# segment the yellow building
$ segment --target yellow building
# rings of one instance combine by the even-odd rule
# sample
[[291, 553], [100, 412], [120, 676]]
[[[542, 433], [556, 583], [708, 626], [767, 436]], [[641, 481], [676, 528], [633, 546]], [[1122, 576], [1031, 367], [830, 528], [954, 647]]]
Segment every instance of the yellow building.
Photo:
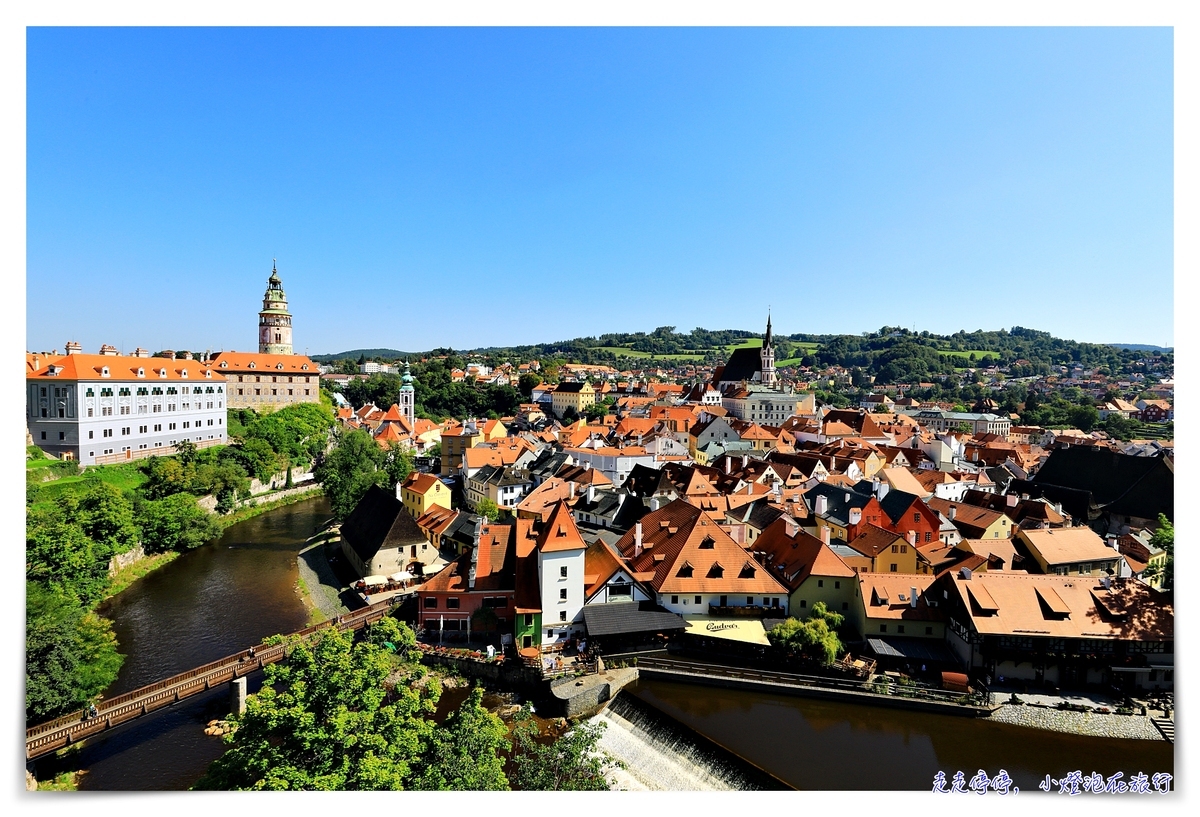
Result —
[[918, 573], [918, 549], [902, 535], [870, 524], [859, 526], [858, 536], [847, 543], [848, 547], [870, 560], [870, 572], [879, 573], [891, 573], [914, 574]]
[[555, 416], [561, 419], [568, 408], [573, 408], [576, 414], [581, 416], [585, 408], [596, 403], [596, 393], [590, 383], [586, 382], [566, 382], [558, 384], [552, 393], [552, 409]]
[[465, 425], [446, 429], [441, 432], [441, 467], [440, 472], [442, 476], [447, 476], [457, 473], [461, 468], [465, 451], [481, 443], [484, 439], [483, 433], [474, 422], [470, 421]]
[[401, 484], [400, 496], [401, 502], [414, 519], [418, 519], [435, 506], [449, 509], [451, 505], [451, 491], [442, 481], [431, 474], [414, 472]]
[[851, 608], [850, 620], [863, 637], [875, 635], [893, 635], [940, 639], [945, 639], [945, 614], [943, 608], [929, 606], [924, 594], [935, 579], [932, 575], [899, 575], [888, 573], [859, 573], [857, 597]]
[[1014, 538], [1030, 553], [1042, 573], [1062, 575], [1083, 575], [1094, 576], [1115, 575], [1121, 555], [1118, 551], [1106, 545], [1104, 540], [1087, 527], [1069, 528], [1019, 529]]

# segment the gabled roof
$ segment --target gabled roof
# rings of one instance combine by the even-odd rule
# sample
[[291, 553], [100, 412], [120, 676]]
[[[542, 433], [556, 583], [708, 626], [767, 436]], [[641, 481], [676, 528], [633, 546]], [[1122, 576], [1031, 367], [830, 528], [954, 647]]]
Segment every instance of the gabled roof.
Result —
[[564, 501], [555, 505], [538, 538], [538, 550], [543, 553], [579, 550], [586, 550], [587, 546], [583, 540], [575, 523], [569, 507]]
[[1105, 449], [1073, 446], [1054, 450], [1031, 481], [1038, 486], [1056, 486], [1090, 492], [1096, 505], [1115, 514], [1154, 519], [1160, 512], [1173, 519], [1174, 477], [1172, 461], [1164, 456], [1145, 457], [1131, 456]]
[[341, 536], [364, 563], [369, 563], [381, 549], [399, 548], [426, 542], [425, 537], [411, 515], [393, 493], [378, 486], [371, 486], [356, 505], [341, 527]]
[[431, 474], [422, 472], [411, 472], [402, 485], [403, 489], [409, 490], [419, 494], [424, 495], [440, 484], [444, 485], [437, 477]]
[[874, 558], [895, 544], [908, 542], [904, 536], [895, 532], [868, 523], [861, 526], [857, 537], [847, 543], [849, 547], [866, 556]]
[[[625, 533], [616, 546], [638, 579], [644, 576], [657, 593], [787, 594], [787, 589], [764, 569], [754, 563], [750, 553], [731, 538], [719, 525], [716, 519], [682, 500], [676, 500], [642, 518], [642, 550], [636, 553], [636, 529]], [[714, 564], [724, 569], [719, 577], [714, 574]], [[743, 577], [747, 563], [753, 575]], [[685, 563], [692, 566], [692, 571], [680, 571]]]
[[518, 514], [534, 514], [543, 520], [557, 503], [570, 499], [572, 483], [562, 480], [551, 478], [542, 483], [525, 496], [517, 506]]
[[1095, 533], [1089, 527], [1080, 527], [1067, 528], [1025, 529], [1018, 532], [1019, 537], [1038, 553], [1049, 566], [1079, 562], [1116, 560], [1120, 558], [1120, 552], [1110, 547]]
[[754, 542], [753, 549], [762, 554], [762, 558], [769, 571], [791, 590], [795, 590], [811, 575], [839, 578], [851, 578], [856, 574], [832, 550], [815, 537], [793, 526], [788, 518], [780, 518], [770, 524]]
[[[926, 591], [935, 579], [934, 575], [862, 572], [858, 574], [860, 585], [860, 594], [867, 619], [887, 619], [923, 621], [944, 621], [946, 617], [943, 607], [930, 607], [926, 600]], [[916, 587], [918, 600], [915, 608], [911, 603], [911, 589]]]

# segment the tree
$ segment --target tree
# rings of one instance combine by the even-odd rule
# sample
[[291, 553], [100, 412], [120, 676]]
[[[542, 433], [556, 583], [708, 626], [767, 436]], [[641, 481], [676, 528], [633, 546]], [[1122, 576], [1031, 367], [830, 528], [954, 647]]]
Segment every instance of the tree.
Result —
[[580, 723], [550, 744], [538, 743], [538, 729], [531, 711], [527, 705], [514, 718], [514, 749], [512, 759], [515, 770], [515, 787], [527, 791], [600, 791], [610, 789], [608, 771], [621, 765], [609, 755], [597, 748], [605, 723]]
[[1161, 578], [1161, 585], [1164, 590], [1173, 590], [1174, 558], [1174, 528], [1171, 522], [1165, 515], [1160, 513], [1158, 517], [1158, 525], [1151, 537], [1150, 544], [1155, 548], [1166, 551], [1166, 562], [1161, 566], [1155, 565], [1147, 569], [1142, 575], [1147, 580]]
[[[286, 658], [265, 668], [263, 688], [248, 700], [245, 713], [233, 718], [236, 729], [225, 738], [229, 750], [214, 762], [196, 788], [246, 790], [399, 790], [411, 787], [425, 770], [436, 727], [430, 717], [436, 709], [441, 687], [434, 681], [415, 685], [406, 679], [389, 688], [384, 683], [394, 671], [421, 672], [413, 655], [415, 638], [407, 626], [386, 618], [368, 628], [363, 639], [355, 644], [351, 633], [328, 628], [314, 642], [293, 644]], [[487, 779], [488, 775], [461, 769], [450, 773], [448, 780]], [[464, 721], [478, 722], [475, 713], [466, 713]], [[464, 764], [472, 758], [455, 755]]]
[[334, 517], [342, 521], [347, 517], [361, 498], [372, 485], [386, 485], [389, 474], [383, 469], [385, 453], [366, 431], [355, 429], [340, 435], [334, 448], [314, 470], [314, 478], [322, 484]]
[[25, 674], [26, 721], [29, 725], [58, 717], [80, 708], [113, 683], [124, 658], [118, 653], [116, 641], [109, 622], [92, 613], [67, 593], [32, 582], [26, 582]]
[[579, 417], [578, 413], [574, 406], [567, 406], [563, 413], [561, 420], [564, 425], [572, 424], [578, 421]]
[[193, 442], [186, 440], [180, 440], [175, 447], [175, 454], [181, 464], [185, 466], [195, 462], [198, 454], [198, 450]]
[[107, 581], [107, 556], [98, 555], [95, 545], [78, 524], [66, 520], [60, 512], [45, 511], [29, 515], [26, 534], [26, 577], [49, 587], [56, 588], [86, 605], [99, 598]]
[[279, 466], [279, 458], [270, 443], [266, 440], [256, 436], [250, 436], [239, 448], [242, 460], [246, 471], [264, 484], [277, 472]]
[[482, 706], [483, 690], [476, 685], [466, 701], [448, 717], [443, 727], [434, 731], [425, 767], [413, 786], [414, 789], [428, 790], [507, 791], [510, 785], [504, 773], [504, 763], [500, 751], [508, 749], [507, 730], [501, 719]]
[[220, 534], [220, 527], [214, 518], [197, 504], [195, 497], [189, 494], [176, 494], [163, 499], [144, 502], [139, 510], [139, 521], [143, 534], [143, 544], [146, 552], [162, 552], [170, 550], [183, 551], [197, 548]]
[[602, 420], [609, 410], [609, 404], [605, 403], [594, 403], [584, 408], [584, 417], [590, 422], [594, 422]]
[[391, 441], [384, 457], [383, 467], [387, 475], [387, 482], [392, 487], [402, 484], [413, 470], [415, 457], [412, 449], [406, 446], [402, 446], [397, 442]]
[[817, 601], [810, 609], [809, 617], [803, 621], [790, 617], [767, 632], [767, 636], [772, 645], [783, 649], [787, 654], [800, 655], [825, 665], [833, 664], [843, 647], [835, 631], [843, 622], [843, 615], [829, 611], [824, 602]]
[[113, 554], [126, 552], [136, 547], [141, 533], [134, 521], [133, 503], [116, 487], [98, 480], [89, 486], [79, 498], [73, 516], [65, 514], [66, 518], [74, 518], [88, 537], [93, 541], [97, 557], [107, 560]]
[[521, 394], [526, 400], [531, 399], [533, 389], [542, 383], [542, 379], [539, 375], [531, 373], [526, 373], [519, 376], [518, 381], [518, 389]]
[[479, 515], [484, 517], [490, 522], [494, 522], [499, 518], [500, 510], [496, 503], [489, 498], [485, 497], [476, 504], [475, 512]]

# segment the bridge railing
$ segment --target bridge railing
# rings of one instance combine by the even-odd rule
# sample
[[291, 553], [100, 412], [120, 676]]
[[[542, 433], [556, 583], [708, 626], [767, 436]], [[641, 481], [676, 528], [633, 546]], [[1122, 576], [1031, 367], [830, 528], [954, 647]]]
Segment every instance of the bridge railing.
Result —
[[[33, 750], [54, 743], [67, 743], [72, 736], [91, 733], [180, 699], [180, 693], [195, 694], [194, 688], [222, 682], [241, 676], [281, 659], [286, 651], [286, 644], [255, 646], [253, 655], [247, 649], [129, 692], [98, 702], [96, 716], [85, 720], [78, 714], [68, 715], [28, 728], [26, 732], [27, 758]], [[337, 618], [318, 623], [291, 634], [292, 638], [303, 640], [325, 629], [335, 626], [342, 630], [355, 630], [384, 618], [392, 605], [392, 600], [386, 600]]]

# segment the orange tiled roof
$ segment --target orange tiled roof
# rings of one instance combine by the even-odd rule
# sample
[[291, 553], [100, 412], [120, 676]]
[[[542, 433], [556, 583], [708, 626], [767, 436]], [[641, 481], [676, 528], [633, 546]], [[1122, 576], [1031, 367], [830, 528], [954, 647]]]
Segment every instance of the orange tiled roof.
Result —
[[[65, 380], [108, 380], [124, 382], [131, 381], [225, 381], [220, 371], [213, 371], [210, 377], [204, 364], [194, 360], [175, 360], [164, 358], [79, 354], [74, 354], [44, 361], [42, 367], [36, 370], [27, 370], [27, 379], [40, 380], [60, 379]], [[50, 374], [51, 365], [59, 372], [55, 375]], [[101, 374], [106, 367], [109, 373], [106, 378]], [[145, 373], [141, 376], [137, 375], [139, 368]]]
[[317, 364], [304, 355], [288, 355], [233, 352], [217, 352], [206, 364], [218, 371], [242, 372], [247, 371], [268, 372], [307, 373], [317, 374], [319, 370]]

